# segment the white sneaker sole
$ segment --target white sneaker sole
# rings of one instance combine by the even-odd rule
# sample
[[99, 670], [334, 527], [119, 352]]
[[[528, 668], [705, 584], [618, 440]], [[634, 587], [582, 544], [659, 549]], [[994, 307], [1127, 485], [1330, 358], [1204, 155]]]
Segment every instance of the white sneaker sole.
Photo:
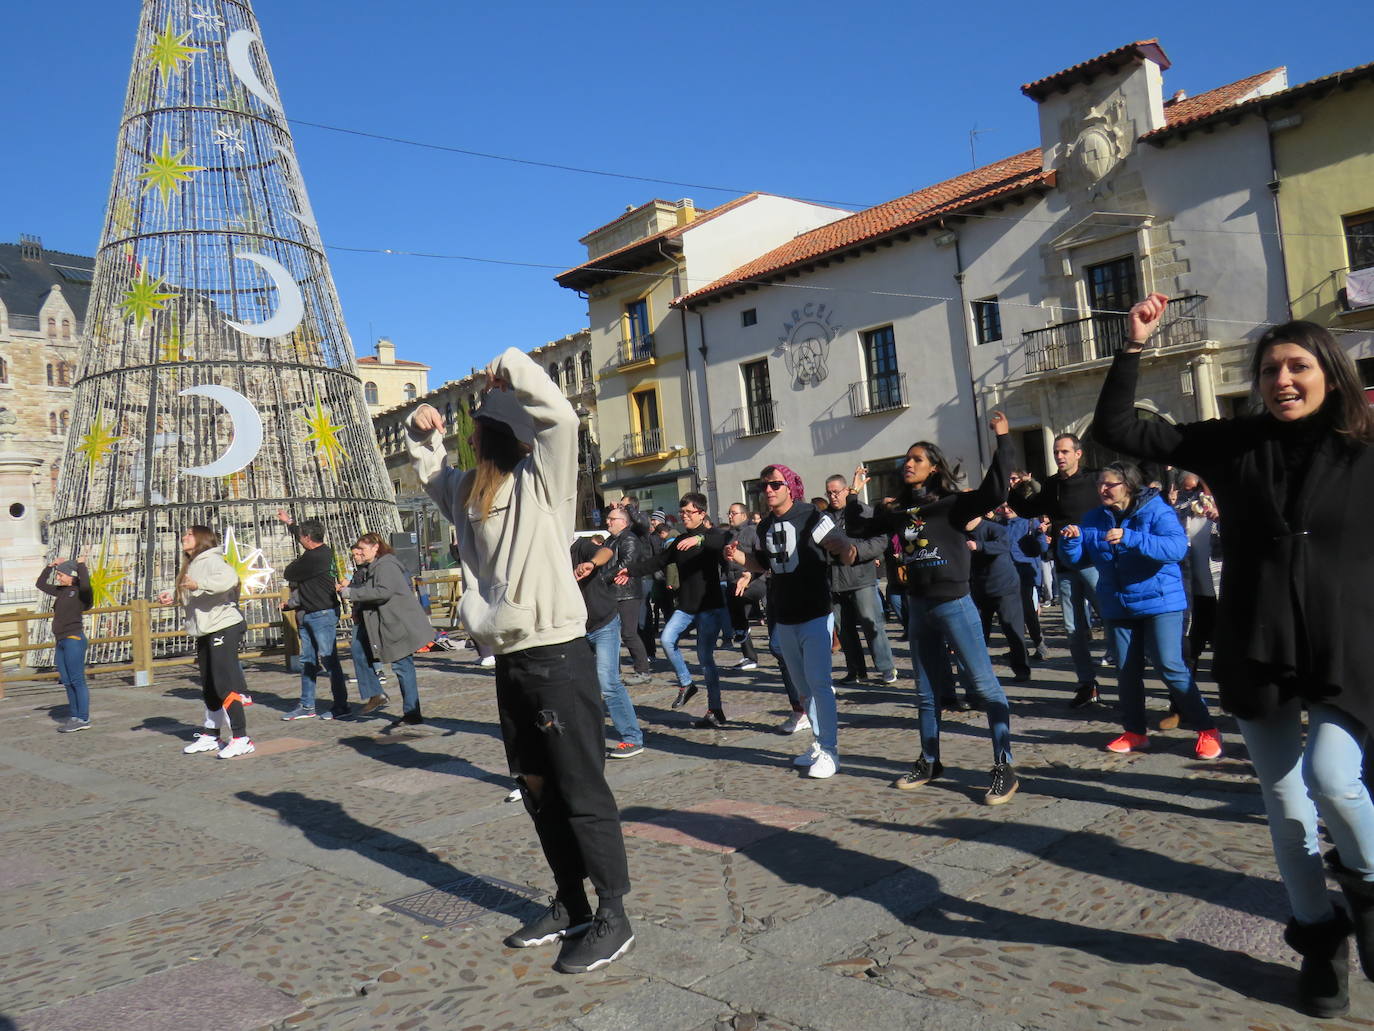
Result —
[[565, 973], [587, 973], [608, 965], [623, 956], [631, 947], [635, 939], [632, 934], [628, 940], [611, 956], [596, 961], [582, 968], [576, 968], [568, 966], [558, 966], [557, 969]]
[[553, 932], [537, 939], [515, 939], [513, 935], [502, 943], [509, 947], [518, 948], [532, 948], [554, 943], [566, 937], [579, 935], [591, 928], [591, 922], [575, 925], [563, 930]]

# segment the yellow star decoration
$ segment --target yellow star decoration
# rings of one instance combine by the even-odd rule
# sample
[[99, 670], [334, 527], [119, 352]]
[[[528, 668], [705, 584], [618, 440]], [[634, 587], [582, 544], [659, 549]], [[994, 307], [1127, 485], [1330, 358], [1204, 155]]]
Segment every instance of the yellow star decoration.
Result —
[[173, 155], [168, 134], [164, 133], [161, 151], [153, 155], [151, 160], [145, 164], [138, 178], [146, 181], [143, 192], [156, 189], [166, 207], [172, 194], [180, 194], [181, 183], [189, 181], [195, 171], [205, 170], [203, 166], [194, 166], [184, 161], [189, 148], [184, 148]]
[[164, 309], [166, 301], [175, 298], [177, 294], [161, 292], [165, 285], [160, 277], [150, 283], [146, 271], [140, 268], [119, 304], [126, 317], [133, 317], [137, 327], [141, 328], [143, 324], [153, 312]]
[[245, 471], [241, 470], [221, 477], [228, 492], [234, 499], [238, 499], [244, 496], [244, 489], [246, 485], [247, 476]]
[[128, 576], [127, 570], [109, 555], [110, 542], [107, 538], [102, 544], [97, 560], [89, 565], [89, 581], [92, 589], [94, 605], [98, 607], [112, 606], [117, 604], [119, 600], [117, 588]]
[[100, 414], [87, 432], [80, 438], [75, 450], [86, 456], [89, 470], [93, 472], [96, 467], [122, 438], [114, 434], [113, 428], [105, 423], [104, 415]]
[[[120, 197], [115, 203], [112, 214], [112, 223], [114, 227], [122, 232], [129, 233], [133, 231], [136, 221], [134, 205], [128, 197]], [[132, 244], [128, 244], [126, 248], [131, 256], [133, 252]]]
[[165, 84], [171, 75], [179, 73], [181, 62], [185, 61], [189, 64], [193, 59], [192, 54], [205, 52], [205, 48], [194, 47], [186, 44], [192, 33], [188, 31], [177, 35], [175, 31], [170, 13], [166, 20], [163, 32], [155, 37], [149, 54], [154, 66], [161, 72]]
[[256, 594], [265, 592], [268, 588], [274, 569], [268, 565], [261, 548], [253, 547], [239, 542], [232, 526], [227, 528], [224, 543], [221, 550], [227, 563], [233, 568], [239, 577], [242, 593], [247, 594]]
[[300, 414], [310, 431], [304, 439], [315, 445], [315, 456], [325, 467], [337, 469], [341, 460], [347, 460], [349, 456], [339, 439], [339, 431], [344, 427], [332, 423], [330, 411], [324, 407], [317, 391], [315, 395], [313, 409], [308, 409]]
[[190, 360], [194, 357], [192, 344], [184, 340], [181, 327], [177, 322], [173, 321], [168, 327], [164, 338], [159, 347], [159, 362], [174, 362]]

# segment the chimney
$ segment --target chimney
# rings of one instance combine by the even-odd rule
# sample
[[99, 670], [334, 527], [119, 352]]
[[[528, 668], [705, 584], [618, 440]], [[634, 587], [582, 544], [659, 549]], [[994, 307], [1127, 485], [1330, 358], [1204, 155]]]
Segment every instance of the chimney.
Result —
[[676, 216], [678, 225], [685, 225], [694, 221], [696, 217], [696, 212], [693, 199], [685, 198], [676, 201]]
[[1175, 104], [1187, 99], [1187, 94], [1185, 89], [1179, 89], [1172, 95], [1170, 103]]
[[388, 338], [382, 337], [377, 340], [376, 345], [376, 354], [379, 364], [386, 365], [395, 365], [395, 352], [394, 343]]
[[41, 237], [34, 235], [20, 233], [20, 243], [21, 259], [29, 261], [43, 261], [43, 249]]

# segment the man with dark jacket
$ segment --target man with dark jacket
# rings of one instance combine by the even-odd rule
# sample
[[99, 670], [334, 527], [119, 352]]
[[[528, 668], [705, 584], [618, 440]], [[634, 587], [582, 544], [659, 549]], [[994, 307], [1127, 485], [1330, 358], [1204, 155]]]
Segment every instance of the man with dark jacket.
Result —
[[[1054, 455], [1058, 471], [1037, 491], [1028, 488], [1025, 480], [1011, 491], [1008, 502], [1017, 515], [1025, 517], [1046, 515], [1051, 519], [1050, 540], [1057, 541], [1064, 526], [1079, 523], [1084, 514], [1100, 505], [1096, 484], [1097, 472], [1081, 468], [1083, 451], [1079, 438], [1072, 434], [1062, 434], [1054, 439]], [[1074, 708], [1085, 708], [1098, 700], [1098, 688], [1091, 646], [1090, 610], [1097, 610], [1096, 588], [1097, 572], [1094, 568], [1074, 569], [1060, 559], [1056, 553], [1055, 568], [1065, 632], [1078, 681], [1078, 688], [1070, 704]]]
[[350, 715], [346, 680], [337, 651], [339, 604], [336, 584], [340, 577], [331, 547], [324, 543], [324, 527], [319, 519], [307, 519], [296, 525], [285, 510], [278, 510], [278, 517], [304, 550], [302, 554], [285, 567], [282, 574], [292, 591], [298, 620], [301, 670], [301, 696], [299, 705], [281, 718], [291, 720], [316, 717], [316, 681], [321, 669], [328, 671], [332, 696], [332, 707], [322, 718], [330, 719]]
[[[643, 599], [643, 578], [633, 576], [624, 584], [612, 584], [611, 588], [618, 612], [621, 640], [633, 660], [634, 675], [623, 679], [630, 683], [648, 682], [651, 666], [644, 642], [638, 631]], [[621, 506], [614, 506], [607, 513], [606, 524], [609, 535], [605, 545], [612, 551], [611, 567], [617, 569], [627, 566], [649, 552], [648, 540], [630, 526], [631, 513]]]
[[985, 638], [989, 635], [994, 614], [998, 619], [1009, 646], [1008, 662], [1013, 671], [1012, 683], [1024, 683], [1031, 678], [1025, 638], [1019, 579], [1011, 554], [1012, 545], [1005, 527], [989, 518], [982, 518], [967, 532], [970, 551], [970, 594], [981, 616]]
[[[847, 673], [837, 683], [848, 684], [864, 680], [867, 674], [864, 653], [859, 637], [860, 629], [867, 641], [881, 682], [889, 685], [897, 680], [895, 664], [884, 624], [881, 602], [877, 590], [877, 576], [875, 562], [883, 556], [888, 540], [885, 534], [873, 537], [852, 539], [858, 556], [851, 566], [832, 555], [830, 559], [830, 577], [832, 608], [836, 629], [846, 661]], [[849, 483], [842, 475], [834, 474], [826, 480], [827, 513], [841, 533], [845, 533], [845, 510], [851, 491]], [[862, 506], [861, 511], [865, 520], [872, 519], [872, 507]]]
[[[735, 668], [747, 671], [757, 669], [757, 652], [751, 640], [749, 631], [751, 618], [762, 609], [766, 593], [766, 574], [758, 576], [730, 562], [726, 568], [727, 602], [733, 630], [733, 641], [741, 646], [742, 657]], [[728, 507], [726, 532], [729, 540], [749, 553], [757, 546], [757, 530], [749, 521], [747, 509], [741, 502], [735, 502]]]

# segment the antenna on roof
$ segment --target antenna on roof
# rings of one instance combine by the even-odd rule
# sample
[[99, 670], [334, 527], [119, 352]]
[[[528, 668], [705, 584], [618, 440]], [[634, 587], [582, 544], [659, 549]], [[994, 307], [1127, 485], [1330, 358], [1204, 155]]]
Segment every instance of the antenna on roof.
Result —
[[976, 155], [976, 137], [988, 133], [996, 131], [995, 129], [978, 129], [976, 121], [974, 127], [968, 132], [971, 160], [971, 168], [976, 169], [978, 166]]

